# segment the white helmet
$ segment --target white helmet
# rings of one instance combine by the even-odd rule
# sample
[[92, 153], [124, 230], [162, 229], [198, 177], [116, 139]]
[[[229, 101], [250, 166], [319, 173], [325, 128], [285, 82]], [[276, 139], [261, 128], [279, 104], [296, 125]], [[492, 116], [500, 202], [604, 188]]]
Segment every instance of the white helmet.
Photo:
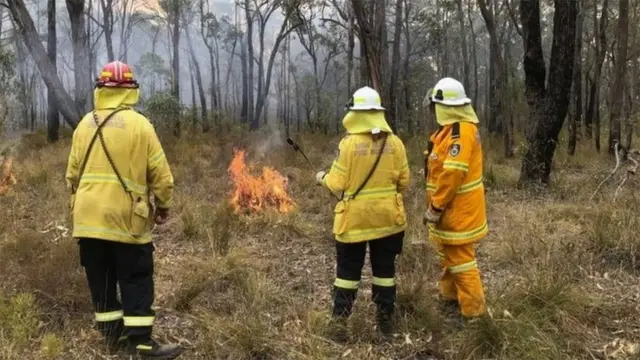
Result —
[[359, 89], [354, 93], [350, 104], [349, 105], [349, 110], [385, 110], [385, 108], [381, 106], [381, 100], [380, 96], [377, 91], [372, 88], [366, 86]]
[[471, 99], [467, 98], [463, 85], [458, 81], [449, 77], [447, 77], [440, 80], [428, 94], [429, 101], [445, 105], [454, 106], [466, 105], [471, 103]]

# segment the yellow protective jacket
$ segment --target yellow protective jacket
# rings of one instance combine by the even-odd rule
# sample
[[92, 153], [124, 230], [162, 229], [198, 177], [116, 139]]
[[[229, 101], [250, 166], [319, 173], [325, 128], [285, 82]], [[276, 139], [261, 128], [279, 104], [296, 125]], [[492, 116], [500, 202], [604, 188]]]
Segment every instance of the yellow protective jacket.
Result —
[[[343, 198], [335, 205], [333, 232], [337, 241], [351, 243], [383, 238], [404, 231], [406, 227], [406, 218], [402, 193], [410, 184], [410, 173], [404, 145], [400, 139], [392, 133], [385, 120], [382, 112], [373, 112], [353, 111], [348, 113], [343, 122], [350, 134], [341, 140], [339, 147], [339, 154], [323, 181], [324, 186], [335, 193], [343, 192]], [[371, 170], [381, 149], [383, 138], [375, 140], [370, 129], [381, 129], [388, 136], [384, 150], [376, 169], [366, 185], [354, 199], [349, 199], [362, 184]]]
[[[162, 147], [151, 123], [141, 114], [130, 107], [137, 103], [139, 97], [137, 89], [100, 88], [95, 91], [95, 101], [96, 113], [100, 123], [116, 108], [125, 107], [126, 109], [115, 114], [102, 128], [106, 147], [113, 160], [115, 166], [131, 192], [131, 196], [126, 192], [111, 166], [103, 149], [99, 138], [97, 138], [90, 153], [76, 192], [72, 194], [70, 207], [73, 219], [73, 238], [92, 238], [137, 244], [143, 244], [151, 241], [151, 227], [153, 220], [149, 195], [154, 194], [155, 204], [158, 208], [169, 209], [173, 194], [173, 178]], [[81, 121], [74, 132], [66, 175], [67, 184], [70, 190], [75, 186], [91, 140], [97, 128], [93, 118], [93, 113], [88, 113]]]
[[430, 137], [429, 148], [425, 152], [427, 204], [443, 212], [440, 222], [430, 228], [430, 238], [445, 245], [462, 245], [475, 242], [484, 237], [488, 232], [483, 181], [483, 157], [479, 131], [476, 125], [478, 121], [470, 105], [459, 107], [448, 107], [436, 104], [436, 116], [441, 127]]

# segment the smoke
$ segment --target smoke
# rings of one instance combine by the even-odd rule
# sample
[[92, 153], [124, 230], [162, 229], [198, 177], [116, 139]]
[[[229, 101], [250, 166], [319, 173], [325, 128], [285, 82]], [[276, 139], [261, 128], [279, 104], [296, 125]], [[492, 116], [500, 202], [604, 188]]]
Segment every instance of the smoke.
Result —
[[286, 144], [286, 140], [283, 135], [281, 130], [275, 121], [267, 121], [267, 127], [263, 126], [260, 131], [263, 132], [262, 140], [260, 140], [256, 146], [256, 154], [258, 158], [263, 159], [269, 154], [273, 152], [273, 150]]

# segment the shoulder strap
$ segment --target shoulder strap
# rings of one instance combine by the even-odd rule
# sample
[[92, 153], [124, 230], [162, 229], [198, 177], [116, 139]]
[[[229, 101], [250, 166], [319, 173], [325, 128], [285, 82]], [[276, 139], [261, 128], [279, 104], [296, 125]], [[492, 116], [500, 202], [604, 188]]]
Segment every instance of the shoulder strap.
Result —
[[[99, 135], [101, 138], [101, 142], [103, 142], [102, 134], [102, 129], [106, 124], [115, 114], [119, 112], [128, 109], [126, 108], [118, 108], [112, 112], [106, 117], [102, 123], [98, 124], [97, 114], [94, 110], [93, 115], [93, 119], [97, 126], [96, 131], [93, 136], [91, 140], [82, 163], [79, 174], [77, 180], [72, 189], [72, 194], [75, 194], [78, 188], [86, 167], [90, 153], [91, 152], [96, 139]], [[103, 147], [104, 151], [108, 154], [105, 147], [103, 143]], [[120, 180], [119, 174], [117, 174], [117, 175]], [[113, 166], [110, 160], [110, 164]], [[125, 186], [125, 191], [127, 191], [126, 188]]]
[[460, 139], [460, 124], [461, 123], [457, 122], [453, 124], [452, 127], [451, 139], [455, 140]]
[[380, 160], [383, 152], [386, 146], [388, 135], [385, 135], [383, 139], [382, 145], [379, 152], [375, 162], [369, 173], [362, 184], [360, 186], [356, 191], [356, 192], [349, 197], [349, 200], [353, 200], [366, 185], [372, 176], [377, 167]]

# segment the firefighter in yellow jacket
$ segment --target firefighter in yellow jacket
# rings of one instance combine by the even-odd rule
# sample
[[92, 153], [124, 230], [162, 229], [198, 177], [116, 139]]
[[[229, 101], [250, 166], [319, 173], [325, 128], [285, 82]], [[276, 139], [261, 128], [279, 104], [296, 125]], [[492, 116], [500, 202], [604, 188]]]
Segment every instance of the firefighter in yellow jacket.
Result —
[[[139, 100], [139, 90], [130, 68], [122, 62], [116, 61], [106, 65], [96, 81], [94, 93], [95, 109], [82, 119], [74, 132], [66, 174], [67, 184], [72, 194], [70, 207], [73, 219], [73, 237], [78, 239], [81, 264], [85, 270], [95, 312], [95, 320], [109, 347], [150, 358], [173, 359], [183, 350], [175, 345], [159, 345], [151, 336], [155, 314], [152, 308], [154, 298], [152, 225], [166, 223], [173, 194], [173, 178], [162, 147], [151, 123], [133, 108]], [[155, 198], [155, 215], [152, 210], [151, 195]], [[121, 299], [116, 296], [118, 285]]]
[[424, 215], [424, 221], [429, 224], [429, 238], [436, 243], [444, 274], [440, 280], [440, 295], [445, 309], [454, 310], [460, 309], [463, 318], [470, 319], [485, 314], [485, 303], [484, 292], [475, 255], [474, 245], [488, 233], [483, 182], [483, 158], [477, 117], [461, 83], [451, 78], [442, 78], [427, 96], [430, 108], [435, 115], [439, 128], [430, 138], [428, 149], [425, 153], [427, 200], [427, 209]]
[[339, 342], [346, 340], [346, 322], [351, 313], [357, 293], [368, 245], [372, 267], [372, 299], [377, 307], [377, 329], [381, 335], [387, 336], [393, 333], [393, 317], [396, 297], [395, 274], [395, 260], [402, 250], [406, 220], [402, 193], [410, 183], [410, 173], [404, 145], [387, 124], [379, 94], [372, 88], [364, 87], [355, 92], [343, 122], [348, 134], [339, 144], [339, 153], [329, 172], [319, 172], [316, 177], [317, 182], [335, 193], [342, 193], [342, 199], [336, 204], [333, 231], [336, 240], [337, 256], [337, 276], [334, 283], [333, 325], [339, 328], [334, 335]]

